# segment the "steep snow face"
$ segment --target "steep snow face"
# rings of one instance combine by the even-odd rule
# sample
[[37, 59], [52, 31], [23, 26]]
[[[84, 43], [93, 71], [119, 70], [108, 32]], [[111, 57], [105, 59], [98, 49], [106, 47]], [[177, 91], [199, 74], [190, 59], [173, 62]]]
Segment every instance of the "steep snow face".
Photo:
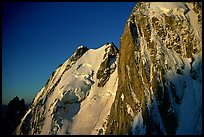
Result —
[[191, 134], [202, 134], [202, 126], [201, 122], [202, 118], [202, 40], [202, 3], [188, 3], [170, 2], [166, 3], [158, 2], [139, 2], [132, 12], [126, 24], [124, 32], [121, 38], [120, 52], [118, 72], [119, 82], [118, 89], [116, 93], [116, 97], [112, 106], [107, 126], [106, 134], [178, 134], [182, 134], [186, 135]]
[[[95, 50], [93, 49], [88, 50], [85, 46], [80, 46], [72, 56], [55, 70], [52, 75], [49, 79], [47, 83], [36, 96], [31, 107], [23, 118], [21, 123], [16, 130], [16, 134], [50, 134], [54, 135], [59, 134], [101, 134], [105, 131], [106, 125], [106, 120], [108, 115], [116, 93], [117, 87], [117, 70], [116, 66], [112, 73], [107, 74], [109, 78], [103, 86], [98, 87], [98, 80], [96, 75], [100, 67], [101, 63], [104, 59], [105, 54], [109, 54], [111, 50], [109, 49], [117, 49], [113, 43], [108, 43], [100, 48]], [[109, 61], [106, 63], [111, 63], [111, 65], [117, 66], [117, 52], [114, 52], [111, 57], [111, 59], [107, 57]]]

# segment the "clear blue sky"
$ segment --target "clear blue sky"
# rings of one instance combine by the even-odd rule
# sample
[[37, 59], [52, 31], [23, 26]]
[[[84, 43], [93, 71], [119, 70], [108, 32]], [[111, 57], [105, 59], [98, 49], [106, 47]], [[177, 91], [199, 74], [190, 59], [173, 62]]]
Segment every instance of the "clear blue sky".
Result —
[[26, 102], [31, 102], [40, 89], [43, 87], [52, 73], [57, 67], [71, 56], [78, 46], [83, 45], [89, 48], [97, 48], [108, 42], [114, 42], [117, 47], [119, 47], [119, 41], [124, 29], [126, 21], [137, 2], [84, 2], [86, 3], [78, 2], [65, 2], [67, 3], [59, 2], [39, 2], [41, 3], [33, 2], [19, 2], [17, 3], [2, 3], [2, 104], [7, 104], [13, 97], [18, 96], [25, 99]]

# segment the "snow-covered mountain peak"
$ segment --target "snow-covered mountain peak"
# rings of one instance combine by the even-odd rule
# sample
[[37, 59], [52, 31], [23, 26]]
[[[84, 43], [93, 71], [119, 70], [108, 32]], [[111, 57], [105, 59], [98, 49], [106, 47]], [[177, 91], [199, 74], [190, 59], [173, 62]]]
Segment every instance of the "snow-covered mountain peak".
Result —
[[[57, 68], [52, 74], [46, 84], [36, 96], [29, 110], [28, 110], [21, 123], [16, 130], [16, 134], [96, 134], [99, 132], [99, 128], [104, 129], [105, 127], [105, 122], [110, 111], [110, 108], [115, 96], [115, 92], [117, 88], [117, 55], [118, 51], [113, 43], [111, 44], [107, 44], [97, 49], [89, 49], [84, 46], [79, 47], [70, 58]], [[100, 82], [103, 81], [103, 86], [99, 87], [97, 82]], [[105, 58], [105, 66], [101, 65], [104, 61]], [[101, 72], [102, 69], [105, 72]]]

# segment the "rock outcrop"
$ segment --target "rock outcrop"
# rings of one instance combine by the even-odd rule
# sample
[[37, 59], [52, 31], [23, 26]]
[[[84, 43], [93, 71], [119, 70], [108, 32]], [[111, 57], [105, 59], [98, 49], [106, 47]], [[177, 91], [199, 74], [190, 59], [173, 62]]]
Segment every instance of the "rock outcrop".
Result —
[[116, 60], [118, 52], [119, 52], [116, 46], [115, 46], [112, 42], [111, 45], [105, 49], [105, 53], [103, 59], [103, 61], [101, 62], [99, 70], [97, 72], [97, 79], [99, 79], [98, 85], [99, 87], [103, 87], [109, 79], [111, 74], [115, 71], [116, 67], [116, 64], [114, 63]]

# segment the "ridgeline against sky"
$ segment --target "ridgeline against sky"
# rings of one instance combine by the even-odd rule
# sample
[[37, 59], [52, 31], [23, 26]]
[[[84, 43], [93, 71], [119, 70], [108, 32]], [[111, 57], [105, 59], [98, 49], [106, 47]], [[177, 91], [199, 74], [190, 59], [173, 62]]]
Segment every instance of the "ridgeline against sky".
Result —
[[2, 5], [2, 77], [2, 103], [7, 104], [13, 97], [17, 95], [21, 98], [24, 98], [26, 102], [31, 102], [34, 97], [45, 84], [52, 71], [56, 69], [57, 67], [71, 56], [78, 46], [83, 45], [89, 48], [97, 48], [106, 43], [104, 42], [114, 42], [117, 47], [119, 47], [120, 36], [122, 35], [126, 21], [132, 9], [136, 3], [134, 2], [94, 2], [79, 3], [71, 2], [64, 3], [62, 2], [49, 3], [25, 2], [12, 3], [4, 2]]

